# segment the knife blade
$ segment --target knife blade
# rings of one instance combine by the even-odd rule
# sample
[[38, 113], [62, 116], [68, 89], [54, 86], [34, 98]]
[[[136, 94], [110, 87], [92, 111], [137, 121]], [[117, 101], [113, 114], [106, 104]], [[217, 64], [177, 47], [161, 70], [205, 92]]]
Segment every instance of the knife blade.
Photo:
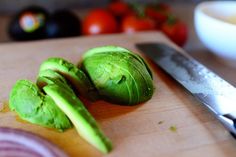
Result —
[[194, 97], [211, 111], [215, 116], [225, 127], [228, 130], [234, 135], [236, 135], [236, 88], [223, 79], [200, 63], [186, 53], [177, 50], [165, 44], [161, 43], [137, 43], [136, 47], [156, 64], [160, 67], [190, 92]]

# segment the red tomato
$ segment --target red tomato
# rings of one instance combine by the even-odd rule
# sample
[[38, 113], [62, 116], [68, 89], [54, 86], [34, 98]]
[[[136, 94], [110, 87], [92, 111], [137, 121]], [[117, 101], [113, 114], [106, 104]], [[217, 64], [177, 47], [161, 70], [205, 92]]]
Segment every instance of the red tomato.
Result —
[[108, 8], [112, 13], [114, 15], [117, 17], [121, 17], [128, 14], [130, 11], [131, 10], [128, 4], [122, 1], [115, 1], [111, 3], [110, 3], [108, 7]]
[[118, 25], [114, 16], [108, 11], [104, 9], [95, 9], [88, 13], [88, 14], [85, 18], [82, 24], [82, 31], [84, 35], [90, 35], [101, 34], [116, 33], [118, 29]]
[[147, 7], [145, 10], [145, 14], [149, 17], [153, 18], [157, 24], [159, 26], [163, 24], [167, 19], [168, 17], [167, 18], [167, 13], [163, 11], [160, 11], [156, 10], [152, 7]]
[[179, 20], [175, 20], [173, 21], [168, 21], [163, 24], [161, 30], [175, 43], [180, 46], [182, 46], [186, 43], [188, 36], [188, 29], [185, 23], [184, 23]]
[[160, 28], [161, 25], [168, 19], [168, 15], [170, 12], [170, 8], [167, 4], [163, 3], [157, 3], [159, 4], [149, 5], [145, 8], [145, 14], [149, 17], [154, 19], [158, 27]]
[[124, 18], [122, 22], [122, 28], [121, 28], [123, 32], [128, 33], [133, 33], [138, 31], [153, 30], [155, 29], [155, 23], [152, 19], [145, 17], [139, 17], [134, 15], [130, 15], [125, 17]]

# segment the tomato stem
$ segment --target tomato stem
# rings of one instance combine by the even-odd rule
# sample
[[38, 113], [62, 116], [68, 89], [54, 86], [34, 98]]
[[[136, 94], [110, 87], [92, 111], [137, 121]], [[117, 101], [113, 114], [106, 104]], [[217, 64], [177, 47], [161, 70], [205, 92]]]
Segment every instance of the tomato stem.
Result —
[[131, 3], [129, 4], [130, 6], [135, 12], [138, 17], [143, 18], [146, 16], [145, 11], [146, 5], [138, 3]]
[[169, 14], [168, 17], [167, 23], [170, 25], [171, 25], [175, 24], [178, 20], [173, 14]]

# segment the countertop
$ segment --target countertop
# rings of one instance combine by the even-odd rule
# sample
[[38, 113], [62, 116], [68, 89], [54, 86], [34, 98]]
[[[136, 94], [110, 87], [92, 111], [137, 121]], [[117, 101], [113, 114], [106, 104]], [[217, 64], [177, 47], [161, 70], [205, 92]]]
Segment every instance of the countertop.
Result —
[[[169, 76], [147, 59], [147, 61], [153, 73], [153, 83], [155, 90], [152, 97], [149, 101], [133, 106], [124, 106], [112, 104], [104, 101], [97, 101], [93, 103], [86, 101], [84, 103], [89, 111], [94, 117], [105, 133], [112, 141], [115, 149], [105, 157], [127, 157], [131, 156], [140, 157], [155, 157], [161, 156], [170, 157], [197, 157], [201, 156], [214, 157], [233, 157], [236, 153], [236, 140], [223, 127], [190, 93], [185, 90]], [[52, 40], [46, 40], [38, 42], [29, 42], [0, 45], [0, 61], [1, 65], [0, 78], [1, 85], [0, 96], [0, 109], [7, 105], [8, 95], [14, 83], [20, 79], [27, 79], [35, 81], [37, 76], [40, 64], [46, 59], [53, 56], [62, 57], [75, 64], [80, 60], [84, 52], [90, 48], [110, 44], [118, 45], [126, 48], [136, 53], [141, 53], [135, 46], [136, 43], [145, 42], [160, 42], [176, 48], [163, 34], [152, 31], [127, 35], [123, 34], [109, 35], [104, 35], [93, 37], [87, 37]], [[4, 111], [0, 113], [0, 126], [18, 128], [32, 132], [43, 137], [52, 142], [71, 156], [99, 157], [104, 156], [82, 139], [78, 134], [74, 128], [62, 133], [36, 125], [20, 121], [14, 112]]]

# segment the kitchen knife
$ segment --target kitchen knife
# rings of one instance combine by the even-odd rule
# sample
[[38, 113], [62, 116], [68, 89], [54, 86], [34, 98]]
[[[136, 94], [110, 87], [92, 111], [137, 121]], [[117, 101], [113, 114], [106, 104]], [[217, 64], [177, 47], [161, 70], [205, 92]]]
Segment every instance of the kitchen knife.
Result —
[[164, 44], [160, 43], [139, 43], [135, 46], [143, 53], [159, 66], [171, 76], [178, 82], [182, 85], [198, 100], [209, 109], [224, 126], [234, 135], [236, 135], [236, 91], [235, 87], [234, 87], [217, 75], [186, 53], [184, 53]]

